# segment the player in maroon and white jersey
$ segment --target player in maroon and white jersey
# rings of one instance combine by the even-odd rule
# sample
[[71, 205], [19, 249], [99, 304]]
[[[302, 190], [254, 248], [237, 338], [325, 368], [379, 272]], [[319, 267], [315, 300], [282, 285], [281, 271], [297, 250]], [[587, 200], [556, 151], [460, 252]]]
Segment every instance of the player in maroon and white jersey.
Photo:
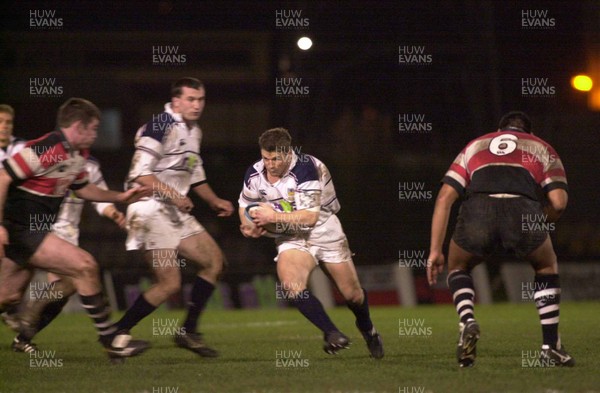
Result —
[[[9, 105], [5, 104], [0, 104], [0, 169], [2, 166], [1, 162], [5, 159], [21, 150], [24, 146], [26, 141], [20, 138], [13, 136], [14, 120], [15, 113], [13, 108]], [[17, 310], [17, 306], [13, 305], [8, 307], [6, 311], [0, 315], [0, 319], [9, 327], [14, 330], [18, 328], [18, 322], [15, 317]]]
[[557, 260], [548, 231], [566, 208], [568, 187], [564, 168], [556, 151], [546, 142], [531, 133], [531, 120], [522, 112], [510, 112], [502, 117], [497, 131], [479, 137], [468, 143], [454, 161], [442, 180], [443, 184], [437, 198], [432, 219], [431, 240], [427, 271], [429, 285], [435, 284], [444, 267], [445, 260], [442, 249], [452, 205], [460, 196], [464, 197], [448, 252], [448, 272], [447, 282], [460, 318], [457, 356], [460, 367], [468, 367], [474, 364], [480, 329], [474, 318], [474, 286], [470, 271], [487, 257], [497, 254], [511, 254], [530, 262], [535, 271], [534, 296], [542, 327], [543, 341], [541, 356], [542, 364], [550, 366], [573, 366], [575, 361], [562, 347], [558, 333], [560, 290]]
[[66, 190], [71, 189], [83, 200], [130, 203], [149, 194], [149, 190], [144, 187], [122, 193], [102, 189], [89, 182], [85, 166], [89, 154], [88, 150], [96, 138], [101, 111], [92, 103], [80, 98], [71, 98], [60, 107], [57, 118], [59, 130], [28, 142], [22, 150], [4, 161], [0, 174], [0, 257], [4, 258], [0, 270], [0, 313], [11, 303], [19, 302], [35, 268], [70, 277], [80, 296], [83, 306], [93, 319], [99, 335], [99, 339], [111, 358], [122, 358], [136, 355], [147, 348], [147, 343], [131, 340], [131, 336], [117, 331], [110, 319], [110, 310], [103, 297], [96, 261], [89, 253], [50, 232], [56, 219]]

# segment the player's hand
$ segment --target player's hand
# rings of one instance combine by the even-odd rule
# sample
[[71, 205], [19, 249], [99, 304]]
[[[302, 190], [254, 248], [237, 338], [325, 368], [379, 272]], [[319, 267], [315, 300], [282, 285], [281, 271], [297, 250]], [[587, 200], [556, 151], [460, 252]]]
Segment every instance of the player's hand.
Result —
[[240, 231], [242, 232], [243, 236], [250, 238], [258, 238], [265, 234], [266, 230], [260, 227], [246, 224], [241, 224], [240, 227]]
[[445, 263], [445, 259], [444, 255], [440, 252], [430, 252], [429, 256], [427, 260], [427, 277], [429, 285], [433, 285], [437, 283], [437, 276], [443, 271]]
[[178, 208], [181, 212], [188, 213], [193, 209], [194, 205], [190, 198], [186, 196], [180, 195], [179, 197], [173, 198], [170, 199], [170, 202]]
[[9, 239], [8, 232], [4, 226], [0, 225], [0, 260], [6, 256], [5, 254], [4, 247], [9, 244]]
[[251, 215], [253, 218], [253, 222], [258, 226], [262, 226], [267, 225], [276, 221], [275, 216], [276, 212], [270, 204], [265, 203], [259, 202], [260, 208], [252, 211]]
[[126, 229], [126, 219], [124, 214], [120, 211], [115, 209], [115, 211], [111, 214], [110, 218], [122, 229]]
[[151, 196], [152, 192], [151, 188], [146, 186], [140, 186], [126, 191], [119, 194], [116, 199], [116, 202], [127, 204], [131, 204], [145, 197]]
[[232, 215], [234, 211], [234, 207], [232, 203], [230, 201], [219, 198], [217, 198], [210, 206], [214, 211], [218, 212], [217, 216], [220, 217], [227, 217]]
[[103, 210], [102, 214], [106, 217], [110, 219], [114, 222], [122, 229], [126, 229], [126, 219], [124, 214], [118, 210], [116, 208], [114, 205], [110, 204]]

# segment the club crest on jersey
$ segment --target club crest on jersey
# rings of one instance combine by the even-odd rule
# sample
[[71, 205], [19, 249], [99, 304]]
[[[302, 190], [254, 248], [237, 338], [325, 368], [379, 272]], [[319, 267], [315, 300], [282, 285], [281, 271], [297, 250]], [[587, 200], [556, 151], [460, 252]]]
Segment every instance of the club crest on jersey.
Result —
[[293, 201], [294, 199], [295, 193], [295, 189], [293, 188], [288, 188], [287, 193], [288, 197], [288, 201], [289, 200]]
[[264, 196], [268, 195], [267, 194], [267, 192], [263, 189], [259, 189], [259, 193]]

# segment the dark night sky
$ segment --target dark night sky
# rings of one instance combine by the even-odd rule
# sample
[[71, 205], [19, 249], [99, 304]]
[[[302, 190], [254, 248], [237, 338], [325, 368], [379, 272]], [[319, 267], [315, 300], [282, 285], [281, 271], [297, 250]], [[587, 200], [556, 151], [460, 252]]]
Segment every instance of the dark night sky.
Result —
[[[124, 112], [125, 142], [147, 115], [140, 106], [165, 102], [166, 83], [174, 72], [169, 68], [155, 81], [129, 79], [116, 85], [111, 73], [138, 67], [157, 70], [148, 65], [150, 43], [147, 51], [114, 52], [111, 42], [89, 42], [89, 48], [71, 50], [70, 33], [141, 32], [174, 41], [172, 32], [191, 33], [198, 38], [198, 48], [185, 47], [196, 71], [212, 66], [232, 67], [247, 60], [252, 52], [235, 52], [233, 42], [223, 44], [222, 50], [204, 51], [200, 43], [209, 34], [226, 35], [231, 32], [264, 33], [268, 44], [267, 79], [260, 81], [238, 81], [217, 76], [208, 79], [209, 106], [204, 117], [208, 129], [203, 154], [213, 179], [228, 179], [214, 185], [229, 199], [237, 200], [240, 180], [236, 174], [226, 176], [222, 163], [241, 172], [255, 154], [253, 145], [228, 148], [215, 142], [215, 127], [226, 134], [235, 113], [211, 120], [211, 104], [224, 107], [236, 101], [248, 106], [263, 104], [269, 110], [267, 124], [241, 123], [243, 132], [258, 134], [256, 127], [286, 124], [309, 150], [325, 160], [337, 174], [337, 188], [344, 207], [340, 213], [354, 248], [376, 257], [359, 259], [357, 263], [373, 263], [395, 255], [402, 241], [414, 248], [427, 246], [432, 201], [418, 206], [399, 203], [396, 193], [399, 181], [422, 180], [433, 192], [446, 167], [466, 142], [481, 133], [492, 130], [502, 112], [517, 108], [530, 112], [540, 135], [556, 146], [566, 165], [572, 188], [572, 202], [565, 217], [565, 229], [583, 222], [591, 224], [584, 243], [599, 243], [597, 184], [587, 178], [596, 162], [598, 114], [587, 109], [584, 95], [573, 92], [568, 83], [573, 73], [587, 70], [589, 56], [600, 56], [599, 2], [590, 1], [224, 1], [14, 1], [4, 5], [0, 20], [0, 101], [13, 103], [17, 110], [17, 122], [23, 135], [34, 135], [49, 126], [62, 99], [30, 99], [24, 91], [31, 75], [55, 75], [72, 95], [84, 94], [105, 107], [112, 103]], [[274, 97], [273, 88], [279, 58], [287, 54], [292, 58], [292, 71], [303, 78], [311, 89], [311, 97], [294, 101]], [[429, 135], [403, 135], [397, 133], [399, 113], [423, 113], [435, 129]], [[65, 22], [59, 31], [32, 31], [29, 26], [30, 10], [54, 10]], [[524, 97], [521, 93], [522, 78], [546, 78], [557, 93], [551, 98]], [[399, 46], [421, 46], [434, 60], [428, 65], [407, 66], [398, 64]], [[276, 29], [276, 10], [299, 10], [309, 21], [308, 29]], [[541, 10], [556, 21], [551, 29], [522, 29], [522, 11]], [[131, 146], [124, 146], [118, 155], [99, 152], [103, 159], [124, 161], [107, 176], [111, 184], [121, 184]], [[304, 32], [314, 40], [314, 48], [304, 54], [293, 47], [295, 39]], [[564, 254], [585, 257], [600, 257], [599, 247], [586, 246], [574, 251], [564, 246]], [[366, 189], [379, 192], [365, 192], [349, 174], [353, 171], [359, 173]], [[38, 48], [31, 45], [38, 37], [56, 37]], [[235, 221], [226, 223], [225, 232], [237, 237]], [[365, 225], [388, 230], [363, 232]], [[244, 156], [244, 163], [228, 161]], [[373, 212], [364, 207], [380, 206]]]

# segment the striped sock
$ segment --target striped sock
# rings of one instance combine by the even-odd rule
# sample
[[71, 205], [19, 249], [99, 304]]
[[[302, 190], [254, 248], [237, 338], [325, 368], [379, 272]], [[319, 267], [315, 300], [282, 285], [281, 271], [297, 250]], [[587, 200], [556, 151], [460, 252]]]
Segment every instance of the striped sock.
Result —
[[543, 340], [543, 345], [548, 345], [552, 348], [556, 348], [558, 341], [559, 309], [561, 291], [559, 277], [558, 273], [549, 275], [536, 275], [534, 280], [535, 286], [534, 300], [539, 314], [542, 328]]
[[106, 345], [109, 341], [112, 335], [116, 332], [116, 328], [110, 318], [111, 311], [109, 306], [103, 298], [102, 293], [98, 293], [98, 294], [87, 296], [80, 295], [82, 305], [92, 319], [97, 330], [101, 342]]
[[453, 295], [453, 301], [461, 322], [466, 323], [468, 319], [474, 319], [474, 297], [475, 295], [473, 281], [469, 272], [462, 270], [456, 270], [449, 273], [447, 280], [448, 286]]

